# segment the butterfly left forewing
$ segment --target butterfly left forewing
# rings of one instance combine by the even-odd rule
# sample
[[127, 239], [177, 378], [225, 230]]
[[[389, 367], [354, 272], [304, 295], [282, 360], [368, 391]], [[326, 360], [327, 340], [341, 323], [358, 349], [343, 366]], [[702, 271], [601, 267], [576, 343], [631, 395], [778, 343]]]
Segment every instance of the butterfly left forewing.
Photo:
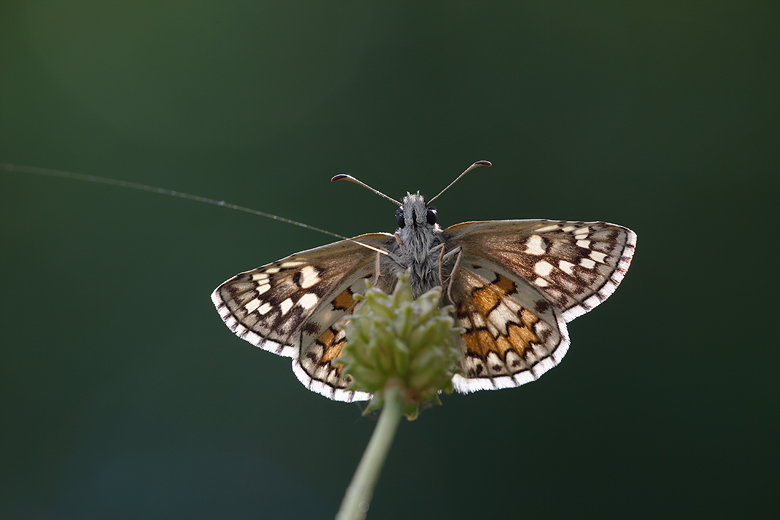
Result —
[[348, 383], [330, 362], [340, 351], [342, 343], [336, 335], [331, 334], [334, 323], [353, 308], [352, 293], [366, 291], [363, 279], [374, 275], [377, 252], [355, 242], [360, 242], [376, 249], [385, 249], [393, 239], [391, 234], [378, 233], [359, 236], [349, 241], [342, 241], [298, 253], [264, 266], [239, 274], [220, 285], [212, 294], [212, 300], [224, 322], [235, 334], [256, 346], [280, 355], [293, 358], [293, 369], [300, 380], [310, 389], [338, 400], [352, 400], [369, 398], [344, 390]]

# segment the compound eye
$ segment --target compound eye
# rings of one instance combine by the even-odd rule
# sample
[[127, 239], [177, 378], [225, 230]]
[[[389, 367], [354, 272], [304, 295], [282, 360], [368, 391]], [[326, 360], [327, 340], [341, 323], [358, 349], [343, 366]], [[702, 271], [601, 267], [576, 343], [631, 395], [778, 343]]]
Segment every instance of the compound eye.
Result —
[[427, 216], [426, 214], [428, 224], [430, 225], [434, 225], [435, 224], [437, 220], [437, 216], [436, 211], [435, 209], [427, 209]]
[[405, 223], [404, 216], [402, 210], [399, 209], [396, 213], [397, 221], [399, 228], [403, 228], [405, 227]]

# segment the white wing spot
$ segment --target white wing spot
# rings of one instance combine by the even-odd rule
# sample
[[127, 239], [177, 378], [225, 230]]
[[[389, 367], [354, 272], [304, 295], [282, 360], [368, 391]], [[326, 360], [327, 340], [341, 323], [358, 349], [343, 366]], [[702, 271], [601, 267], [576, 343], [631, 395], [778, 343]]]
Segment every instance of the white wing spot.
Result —
[[566, 232], [570, 232], [576, 229], [576, 226], [572, 225], [568, 225], [561, 228], [561, 231]]
[[312, 293], [308, 293], [302, 296], [298, 302], [298, 304], [306, 310], [310, 309], [316, 305], [318, 301], [318, 299], [316, 295]]
[[279, 306], [281, 313], [282, 316], [286, 314], [293, 306], [293, 302], [290, 298], [286, 298]]
[[300, 287], [306, 289], [311, 287], [320, 281], [317, 269], [310, 265], [308, 265], [301, 270], [301, 276]]
[[540, 228], [539, 227], [536, 231], [540, 233], [544, 233], [554, 231], [559, 229], [559, 225], [549, 225], [551, 226], [547, 226]]
[[582, 258], [579, 263], [579, 265], [588, 269], [592, 269], [595, 267], [595, 263], [592, 259], [586, 258]]
[[535, 273], [542, 277], [548, 276], [554, 268], [551, 264], [543, 260], [536, 263], [534, 267]]
[[564, 272], [572, 276], [574, 276], [574, 274], [573, 270], [574, 264], [564, 260], [560, 260], [562, 261], [559, 261], [559, 268]]
[[489, 333], [495, 337], [497, 337], [500, 333], [499, 331], [493, 323], [492, 321], [488, 321], [486, 324]]
[[281, 269], [282, 268], [290, 268], [299, 266], [304, 264], [305, 262], [297, 260], [293, 260], [291, 261], [287, 261], [280, 264]]
[[525, 242], [526, 253], [534, 255], [541, 255], [546, 253], [545, 243], [541, 236], [537, 235], [531, 235]]
[[268, 313], [272, 308], [272, 306], [267, 302], [263, 304], [263, 305], [259, 307], [257, 311], [260, 315], [264, 315]]
[[578, 239], [576, 243], [577, 246], [583, 248], [589, 248], [591, 241], [589, 240], [584, 240]]
[[550, 284], [544, 279], [540, 277], [535, 280], [534, 281], [535, 284], [540, 287], [546, 287]]
[[267, 272], [266, 272], [261, 273], [252, 275], [252, 280], [260, 282], [268, 280], [269, 276]]
[[267, 281], [264, 283], [260, 284], [256, 287], [256, 291], [261, 295], [268, 291], [271, 287], [269, 283]]
[[255, 311], [260, 306], [261, 302], [259, 299], [254, 299], [250, 301], [245, 305], [245, 309], [247, 313], [251, 313]]
[[585, 240], [588, 236], [587, 232], [583, 234], [576, 234], [575, 237], [576, 240], [581, 241]]
[[478, 328], [486, 326], [485, 321], [482, 315], [478, 313], [475, 313], [470, 315], [470, 317], [474, 326]]
[[586, 226], [578, 229], [573, 233], [578, 234], [586, 234], [586, 235], [590, 232], [590, 228]]
[[501, 334], [506, 335], [508, 334], [507, 327], [509, 323], [515, 322], [517, 317], [515, 312], [514, 312], [506, 305], [500, 304], [490, 312], [488, 318], [493, 325], [498, 329]]
[[265, 270], [266, 273], [270, 274], [274, 274], [279, 272], [281, 268], [277, 267], [273, 267]]
[[594, 260], [599, 263], [604, 263], [604, 258], [605, 260], [606, 254], [604, 253], [595, 251], [591, 251], [589, 256]]

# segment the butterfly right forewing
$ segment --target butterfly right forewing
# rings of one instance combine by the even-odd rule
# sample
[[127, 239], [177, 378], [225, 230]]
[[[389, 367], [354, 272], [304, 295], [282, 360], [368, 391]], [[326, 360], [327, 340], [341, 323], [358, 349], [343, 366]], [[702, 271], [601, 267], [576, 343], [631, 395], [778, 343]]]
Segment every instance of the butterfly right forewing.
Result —
[[568, 322], [594, 308], [609, 297], [623, 278], [630, 264], [636, 244], [636, 236], [633, 231], [618, 225], [601, 222], [578, 222], [543, 220], [513, 220], [505, 221], [470, 222], [449, 227], [443, 232], [450, 246], [461, 245], [473, 260], [503, 267], [525, 280], [561, 311], [563, 319]]

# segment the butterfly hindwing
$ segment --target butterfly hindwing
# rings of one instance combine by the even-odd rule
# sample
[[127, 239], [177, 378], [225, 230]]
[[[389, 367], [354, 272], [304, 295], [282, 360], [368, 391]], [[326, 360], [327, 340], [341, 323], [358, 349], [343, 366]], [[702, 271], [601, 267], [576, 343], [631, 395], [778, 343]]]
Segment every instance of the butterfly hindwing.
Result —
[[514, 387], [536, 379], [559, 362], [567, 350], [569, 343], [566, 327], [557, 309], [549, 303], [523, 280], [504, 270], [494, 270], [472, 262], [466, 257], [454, 277], [452, 295], [456, 306], [455, 315], [457, 322], [465, 331], [456, 342], [462, 354], [461, 373], [453, 378], [455, 389], [464, 393], [478, 390]]
[[301, 331], [300, 354], [293, 360], [293, 369], [300, 381], [311, 390], [339, 401], [354, 401], [370, 399], [371, 395], [364, 392], [357, 392], [346, 389], [352, 382], [352, 377], [342, 371], [342, 365], [333, 361], [341, 354], [342, 347], [346, 344], [345, 330], [335, 325], [344, 315], [352, 314], [357, 304], [354, 295], [363, 293], [366, 289], [365, 279], [375, 277], [372, 273], [359, 278], [324, 305], [303, 326]]

